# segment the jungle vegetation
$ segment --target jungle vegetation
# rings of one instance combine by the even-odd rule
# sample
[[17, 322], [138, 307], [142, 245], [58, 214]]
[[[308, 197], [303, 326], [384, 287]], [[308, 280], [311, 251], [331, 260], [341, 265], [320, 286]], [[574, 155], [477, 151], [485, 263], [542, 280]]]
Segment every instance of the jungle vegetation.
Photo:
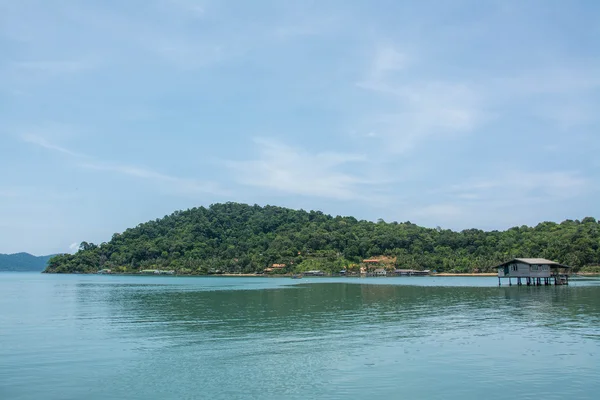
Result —
[[222, 203], [175, 212], [163, 218], [147, 222], [113, 235], [110, 241], [98, 244], [82, 242], [78, 253], [57, 255], [50, 260], [46, 272], [63, 273], [90, 273], [107, 268], [115, 272], [132, 273], [145, 269], [171, 269], [180, 274], [245, 273], [261, 272], [275, 264], [287, 265], [274, 273], [298, 272], [316, 269], [334, 273], [340, 270], [357, 268], [363, 259], [380, 257], [388, 267], [434, 270], [440, 272], [455, 272], [490, 271], [492, 267], [514, 257], [544, 257], [580, 269], [600, 265], [600, 224], [595, 218], [589, 217], [579, 220], [566, 220], [560, 223], [543, 222], [534, 227], [521, 226], [502, 231], [488, 231], [469, 229], [458, 232], [446, 229], [421, 227], [409, 222], [394, 222], [358, 220], [352, 217], [330, 216], [318, 211], [296, 210], [274, 206], [262, 206], [234, 203]]

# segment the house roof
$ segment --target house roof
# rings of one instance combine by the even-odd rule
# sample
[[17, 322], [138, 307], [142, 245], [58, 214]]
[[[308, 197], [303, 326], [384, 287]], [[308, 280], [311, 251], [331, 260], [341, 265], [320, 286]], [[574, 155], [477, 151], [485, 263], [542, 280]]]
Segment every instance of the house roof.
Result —
[[497, 266], [494, 268], [500, 268], [512, 263], [518, 262], [519, 263], [523, 263], [529, 265], [547, 265], [551, 267], [560, 268], [572, 268], [554, 261], [542, 258], [515, 258], [511, 260]]
[[556, 264], [560, 265], [560, 264], [551, 260], [546, 259], [542, 258], [515, 258], [515, 260], [520, 262], [523, 263], [531, 265], [541, 265], [539, 264], [547, 265], [551, 265]]
[[364, 258], [363, 263], [377, 263], [380, 261], [376, 259], [365, 259]]

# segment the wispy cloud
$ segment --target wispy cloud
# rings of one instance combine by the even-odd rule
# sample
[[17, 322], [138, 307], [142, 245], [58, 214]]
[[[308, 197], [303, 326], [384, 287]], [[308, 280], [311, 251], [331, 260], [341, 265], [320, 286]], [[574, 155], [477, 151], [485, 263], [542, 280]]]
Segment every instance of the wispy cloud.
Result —
[[365, 162], [366, 158], [359, 154], [349, 154], [330, 152], [311, 153], [298, 147], [294, 147], [275, 141], [264, 139], [255, 139], [258, 153], [258, 158], [246, 161], [230, 161], [226, 164], [241, 184], [271, 189], [278, 192], [345, 200], [355, 199], [364, 200], [368, 198], [376, 202], [379, 196], [372, 192], [370, 197], [364, 195], [364, 187], [378, 184], [378, 182], [347, 170], [348, 165]]
[[410, 57], [389, 45], [379, 45], [364, 79], [356, 83], [358, 87], [379, 94], [387, 103], [388, 112], [374, 113], [367, 118], [367, 123], [372, 125], [369, 130], [386, 141], [388, 150], [401, 153], [414, 149], [422, 142], [432, 137], [447, 136], [471, 131], [485, 120], [485, 114], [483, 110], [480, 97], [474, 85], [465, 82], [444, 80], [424, 77], [414, 78], [414, 74], [407, 71], [414, 57]]
[[576, 62], [563, 61], [560, 66], [553, 66], [541, 65], [534, 69], [521, 70], [496, 77], [489, 82], [490, 89], [499, 94], [502, 100], [507, 100], [505, 96], [558, 95], [566, 95], [587, 92], [600, 88], [600, 66], [596, 60], [591, 60], [582, 65]]
[[549, 214], [556, 213], [556, 209], [564, 206], [569, 208], [570, 200], [583, 196], [594, 187], [589, 179], [576, 171], [554, 171], [540, 172], [508, 170], [480, 178], [474, 178], [463, 183], [446, 186], [429, 192], [429, 198], [420, 205], [413, 204], [406, 209], [406, 216], [422, 224], [448, 226], [461, 229], [471, 227], [494, 228], [514, 226], [529, 222], [534, 223]]
[[74, 253], [75, 253], [79, 250], [80, 244], [81, 243], [74, 242], [69, 245], [69, 252], [73, 254]]
[[397, 88], [390, 84], [390, 79], [393, 74], [403, 70], [409, 62], [409, 56], [405, 53], [401, 52], [395, 47], [388, 43], [377, 45], [372, 61], [365, 75], [365, 79], [356, 83], [359, 87], [384, 93], [394, 94], [397, 93]]
[[[508, 72], [480, 83], [483, 92], [487, 103], [496, 108], [508, 109], [512, 114], [517, 107], [520, 114], [548, 121], [563, 129], [569, 129], [590, 124], [598, 121], [599, 117], [596, 111], [600, 106], [597, 93], [600, 88], [600, 64], [595, 60], [590, 60], [583, 65], [579, 62], [567, 59], [562, 61], [556, 65], [540, 65], [535, 68]], [[500, 114], [500, 118], [514, 118], [514, 115]]]
[[516, 70], [499, 70], [492, 76], [475, 71], [472, 75], [446, 71], [434, 65], [436, 61], [421, 54], [408, 53], [391, 43], [375, 44], [371, 60], [361, 79], [356, 82], [356, 86], [378, 96], [380, 107], [366, 114], [360, 124], [366, 132], [371, 132], [384, 141], [387, 150], [399, 153], [408, 153], [435, 139], [464, 138], [467, 134], [482, 135], [482, 130], [492, 121], [498, 124], [513, 124], [524, 118], [533, 118], [551, 123], [557, 128], [564, 130], [596, 123], [599, 119], [596, 109], [600, 106], [597, 94], [600, 87], [600, 67], [595, 59], [585, 61], [567, 59], [553, 65], [539, 64]]
[[31, 135], [25, 135], [21, 138], [26, 142], [59, 153], [63, 154], [78, 161], [77, 165], [82, 168], [100, 171], [106, 171], [128, 176], [153, 182], [158, 185], [167, 185], [180, 194], [198, 194], [202, 193], [217, 194], [229, 193], [214, 182], [202, 181], [170, 175], [158, 172], [148, 168], [105, 161], [89, 155], [73, 151], [67, 148], [50, 142], [41, 136]]
[[119, 164], [99, 163], [94, 163], [90, 162], [80, 164], [82, 167], [99, 171], [107, 171], [150, 181], [159, 184], [165, 184], [174, 189], [180, 194], [199, 194], [206, 193], [223, 195], [229, 193], [217, 184], [213, 182], [206, 182], [165, 174], [146, 168], [135, 166]]
[[572, 200], [582, 196], [594, 186], [589, 179], [574, 171], [535, 172], [519, 171], [510, 171], [486, 178], [481, 178], [431, 191], [424, 205], [413, 204], [405, 209], [406, 216], [420, 224], [432, 226], [438, 225], [458, 229], [477, 227], [485, 229], [501, 229], [528, 223], [533, 224], [561, 213], [566, 216], [572, 216]]
[[590, 184], [589, 180], [576, 171], [558, 171], [536, 172], [510, 170], [490, 178], [476, 179], [466, 183], [451, 186], [447, 193], [458, 198], [485, 201], [492, 199], [505, 198], [503, 194], [511, 193], [515, 195], [507, 197], [513, 201], [552, 200], [579, 196]]
[[89, 158], [89, 156], [78, 152], [72, 151], [62, 146], [49, 142], [48, 140], [41, 136], [33, 134], [25, 134], [20, 137], [24, 141], [43, 148], [57, 152], [62, 153], [69, 156], [79, 158]]
[[29, 59], [18, 58], [11, 63], [12, 69], [29, 73], [64, 74], [82, 72], [102, 66], [136, 66], [145, 70], [152, 64], [186, 69], [203, 67], [219, 61], [224, 53], [219, 34], [222, 24], [207, 25], [201, 35], [197, 33], [206, 11], [204, 4], [191, 0], [158, 0], [145, 3], [138, 8], [113, 7], [100, 3], [69, 2], [50, 6], [45, 2], [35, 1], [28, 6], [15, 3], [7, 4], [0, 34], [18, 42], [23, 49], [20, 53], [30, 55]]

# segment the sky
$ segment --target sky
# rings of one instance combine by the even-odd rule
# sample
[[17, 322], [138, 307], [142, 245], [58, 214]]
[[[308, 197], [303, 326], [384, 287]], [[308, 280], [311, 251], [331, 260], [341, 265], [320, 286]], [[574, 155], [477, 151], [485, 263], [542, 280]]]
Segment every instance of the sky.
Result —
[[600, 2], [556, 0], [344, 1], [104, 0], [0, 0], [0, 254], [26, 251], [37, 255], [73, 251], [81, 241], [108, 242], [113, 234], [182, 209], [229, 201], [321, 211], [334, 215], [351, 215], [360, 219], [411, 222], [427, 227], [497, 229], [600, 215]]

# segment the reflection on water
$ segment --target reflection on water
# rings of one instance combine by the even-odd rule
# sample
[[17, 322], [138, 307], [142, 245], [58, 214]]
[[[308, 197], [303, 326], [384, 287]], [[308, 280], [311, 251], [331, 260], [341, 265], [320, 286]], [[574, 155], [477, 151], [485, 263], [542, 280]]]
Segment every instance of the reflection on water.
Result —
[[[0, 307], [14, 307], [0, 319], [0, 339], [9, 346], [0, 347], [0, 359], [7, 362], [0, 369], [0, 394], [11, 395], [3, 398], [126, 398], [138, 399], [181, 398], [299, 398], [483, 398], [594, 398], [600, 386], [596, 379], [600, 363], [600, 287], [594, 279], [569, 287], [476, 287], [456, 284], [454, 279], [446, 286], [428, 286], [385, 284], [386, 280], [345, 282], [341, 280], [315, 280], [292, 285], [285, 279], [202, 278], [177, 280], [130, 277], [53, 277], [0, 285], [0, 289], [12, 290], [12, 297], [0, 294]], [[32, 310], [31, 303], [44, 304]]]

